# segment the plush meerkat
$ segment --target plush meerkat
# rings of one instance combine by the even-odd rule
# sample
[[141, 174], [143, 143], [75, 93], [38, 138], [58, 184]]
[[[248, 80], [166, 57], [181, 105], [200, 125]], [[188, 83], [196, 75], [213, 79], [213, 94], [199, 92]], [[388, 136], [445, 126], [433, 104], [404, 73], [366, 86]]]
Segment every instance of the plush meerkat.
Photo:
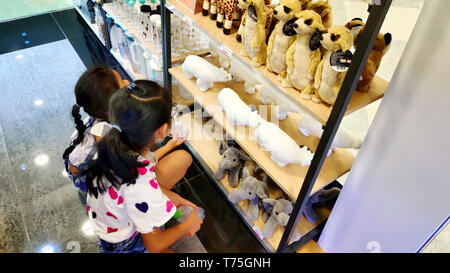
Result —
[[295, 20], [295, 15], [301, 11], [301, 3], [297, 0], [281, 0], [280, 3], [273, 11], [274, 16], [279, 20], [270, 36], [267, 51], [267, 62], [266, 69], [277, 74], [280, 81], [286, 76], [286, 53], [289, 47], [295, 39], [296, 33], [293, 27]]
[[350, 50], [354, 43], [353, 40], [353, 35], [351, 31], [344, 26], [332, 26], [322, 37], [321, 45], [326, 49], [326, 53], [319, 65], [316, 72], [314, 85], [315, 93], [312, 97], [313, 101], [317, 103], [323, 101], [331, 105], [333, 105], [337, 97], [346, 74], [346, 70], [340, 70], [338, 69], [349, 65], [351, 61], [351, 54]]
[[264, 0], [238, 0], [238, 7], [242, 10], [247, 10], [245, 20], [245, 25], [242, 34], [242, 41], [244, 45], [241, 55], [248, 56], [251, 60], [251, 64], [255, 67], [266, 64], [267, 50], [265, 26], [269, 15], [266, 9], [265, 2]]
[[[361, 77], [356, 90], [363, 92], [367, 92], [374, 77], [379, 68], [383, 57], [388, 51], [390, 47], [392, 39], [392, 35], [389, 33], [384, 34], [379, 33], [376, 40], [367, 62], [362, 73]], [[354, 18], [353, 20], [346, 24], [346, 27], [351, 30], [354, 36], [354, 42], [356, 46], [361, 35], [364, 29], [364, 24], [360, 18]]]
[[332, 23], [332, 10], [331, 5], [330, 5], [328, 0], [300, 0], [300, 1], [302, 5], [302, 10], [312, 10], [319, 14], [321, 16], [322, 20], [322, 25], [323, 25], [327, 28], [331, 27]]
[[296, 39], [290, 47], [286, 55], [287, 70], [287, 74], [286, 78], [283, 82], [283, 86], [289, 86], [291, 85], [302, 92], [301, 97], [309, 100], [314, 93], [313, 84], [316, 71], [321, 60], [320, 39], [325, 28], [322, 24], [321, 16], [317, 13], [311, 10], [305, 10], [296, 15], [297, 19], [294, 24], [294, 29], [297, 34]]

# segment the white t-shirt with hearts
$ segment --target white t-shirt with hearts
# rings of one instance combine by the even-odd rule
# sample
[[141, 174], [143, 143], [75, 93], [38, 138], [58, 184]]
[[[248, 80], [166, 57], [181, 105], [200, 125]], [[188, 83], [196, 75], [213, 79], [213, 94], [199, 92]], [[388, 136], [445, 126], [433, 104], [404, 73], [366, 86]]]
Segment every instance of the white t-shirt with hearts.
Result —
[[137, 160], [150, 164], [143, 168], [138, 168], [139, 174], [134, 183], [124, 184], [117, 191], [108, 181], [109, 187], [106, 193], [99, 194], [97, 198], [92, 195], [88, 195], [87, 201], [89, 217], [94, 230], [101, 239], [111, 243], [118, 243], [131, 238], [135, 236], [138, 232], [143, 234], [151, 232], [160, 227], [170, 220], [176, 212], [175, 206], [161, 190], [156, 179], [155, 169], [156, 161], [151, 162], [141, 157]]

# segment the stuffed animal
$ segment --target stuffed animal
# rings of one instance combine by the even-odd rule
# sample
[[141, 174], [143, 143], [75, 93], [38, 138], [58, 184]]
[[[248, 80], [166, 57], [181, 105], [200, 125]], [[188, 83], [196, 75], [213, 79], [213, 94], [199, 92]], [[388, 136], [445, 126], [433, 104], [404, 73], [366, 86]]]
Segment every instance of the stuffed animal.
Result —
[[307, 202], [303, 211], [303, 214], [308, 221], [312, 223], [317, 223], [317, 215], [314, 209], [317, 208], [322, 208], [326, 206], [330, 208], [334, 206], [335, 201], [340, 193], [340, 189], [336, 187], [328, 190], [322, 189], [310, 196]]
[[[239, 4], [239, 0], [237, 0], [239, 10], [241, 11], [241, 20], [236, 38], [237, 42], [242, 42], [242, 34], [244, 30], [246, 22], [247, 15], [248, 9], [247, 10], [248, 4], [244, 3]], [[264, 9], [265, 9], [267, 13], [267, 17], [265, 27], [265, 33], [266, 37], [269, 35], [272, 24], [273, 19], [272, 8], [270, 7], [271, 1], [272, 0], [265, 0], [265, 5]], [[245, 7], [244, 9], [240, 7]]]
[[295, 112], [299, 111], [296, 108], [292, 107], [288, 100], [284, 99], [284, 98], [279, 96], [276, 91], [272, 90], [272, 87], [265, 85], [264, 85], [259, 88], [259, 99], [261, 103], [266, 105], [273, 104], [277, 106], [273, 109], [275, 117], [280, 120], [283, 120], [287, 118], [289, 112]]
[[302, 10], [312, 10], [319, 14], [320, 15], [322, 19], [322, 24], [326, 27], [324, 28], [328, 28], [332, 26], [332, 8], [328, 0], [300, 0], [302, 4]]
[[218, 170], [214, 173], [214, 179], [220, 181], [225, 175], [228, 170], [229, 174], [228, 180], [230, 184], [230, 186], [234, 187], [238, 186], [239, 180], [239, 174], [241, 169], [243, 165], [241, 160], [247, 161], [251, 161], [251, 158], [246, 155], [234, 147], [230, 147], [222, 140], [219, 150], [220, 155], [222, 155], [221, 163], [220, 161]]
[[264, 149], [271, 152], [271, 159], [281, 167], [284, 167], [288, 164], [299, 164], [302, 166], [309, 166], [314, 154], [305, 146], [299, 147], [296, 142], [276, 125], [270, 122], [262, 122], [255, 131], [255, 136], [257, 139], [259, 145]]
[[222, 109], [226, 114], [227, 120], [237, 126], [241, 126], [241, 125], [253, 127], [257, 127], [259, 123], [263, 122], [262, 118], [257, 112], [252, 110], [248, 105], [241, 100], [239, 96], [236, 92], [229, 88], [223, 88], [219, 93], [217, 97], [220, 105]]
[[333, 105], [340, 90], [340, 88], [344, 80], [346, 73], [345, 67], [348, 67], [351, 61], [352, 54], [350, 51], [353, 45], [353, 36], [350, 30], [343, 26], [332, 26], [322, 37], [321, 45], [326, 49], [326, 53], [319, 65], [316, 72], [314, 85], [315, 93], [312, 97], [312, 100], [317, 103], [323, 101], [331, 105]]
[[293, 27], [295, 20], [295, 15], [301, 11], [301, 5], [299, 0], [281, 0], [280, 3], [273, 11], [274, 16], [279, 20], [270, 36], [267, 49], [267, 62], [266, 69], [279, 75], [278, 78], [280, 81], [286, 77], [286, 52], [295, 39], [296, 33]]
[[260, 213], [258, 204], [260, 199], [261, 200], [269, 197], [268, 185], [265, 181], [261, 181], [250, 175], [248, 168], [244, 166], [242, 173], [242, 180], [239, 188], [234, 190], [229, 193], [228, 197], [231, 202], [235, 204], [243, 200], [249, 200], [249, 205], [247, 215], [250, 220], [256, 220]]
[[[362, 146], [363, 138], [353, 134], [347, 130], [342, 126], [340, 126], [335, 136], [331, 145], [331, 149], [329, 150], [328, 155], [329, 155], [338, 148], [349, 148], [358, 149]], [[315, 121], [313, 121], [306, 117], [303, 117], [300, 121], [298, 128], [303, 135], [307, 136], [311, 136], [313, 133], [316, 137], [321, 138], [323, 131], [321, 124]]]
[[269, 14], [267, 12], [264, 0], [239, 0], [238, 4], [240, 9], [247, 9], [247, 13], [245, 21], [245, 24], [242, 35], [242, 39], [244, 46], [243, 50], [240, 52], [244, 56], [248, 56], [250, 59], [253, 66], [258, 66], [266, 64], [267, 49], [265, 27]]
[[286, 55], [287, 71], [287, 75], [283, 85], [287, 86], [291, 85], [302, 92], [300, 97], [307, 99], [311, 99], [314, 89], [313, 87], [315, 74], [318, 66], [321, 60], [320, 41], [321, 36], [324, 29], [320, 15], [311, 10], [304, 10], [296, 16], [297, 20], [295, 22], [293, 27], [297, 34], [296, 39], [289, 49]]
[[220, 1], [222, 0], [204, 0], [203, 3], [203, 7], [202, 14], [203, 16], [207, 16], [208, 14], [209, 11], [210, 13], [210, 19], [212, 20], [216, 20], [217, 18], [218, 6], [220, 5]]
[[185, 75], [188, 79], [197, 78], [196, 86], [203, 92], [212, 87], [214, 82], [226, 82], [232, 80], [231, 74], [227, 72], [222, 68], [218, 68], [202, 58], [194, 55], [190, 55], [186, 57], [186, 58], [182, 66], [182, 69]]
[[234, 82], [240, 82], [244, 81], [244, 83], [245, 89], [248, 94], [253, 94], [257, 91], [261, 91], [262, 85], [255, 79], [254, 74], [253, 74], [247, 69], [238, 63], [239, 62], [232, 61], [230, 65], [230, 69], [229, 71], [233, 77]]
[[[360, 80], [357, 86], [356, 91], [367, 92], [374, 77], [379, 68], [383, 57], [388, 51], [390, 47], [392, 40], [392, 35], [389, 33], [384, 34], [379, 33], [376, 40], [367, 62], [365, 66]], [[355, 45], [357, 46], [360, 37], [364, 29], [364, 24], [361, 19], [355, 18], [345, 26], [351, 30], [354, 36]]]
[[[293, 204], [291, 201], [284, 199], [280, 199], [276, 200], [271, 198], [262, 199], [263, 205], [266, 210], [263, 215], [263, 221], [266, 223], [262, 230], [262, 234], [264, 238], [271, 238], [275, 230], [278, 225], [286, 226], [290, 217], [291, 213], [293, 209]], [[299, 231], [295, 228], [292, 235], [291, 242], [298, 241], [301, 237]]]

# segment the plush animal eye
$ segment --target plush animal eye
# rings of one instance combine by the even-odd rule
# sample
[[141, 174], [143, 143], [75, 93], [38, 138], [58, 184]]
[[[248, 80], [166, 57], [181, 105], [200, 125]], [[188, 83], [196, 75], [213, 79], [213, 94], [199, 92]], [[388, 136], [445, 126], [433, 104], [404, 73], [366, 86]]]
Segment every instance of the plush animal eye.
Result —
[[276, 212], [274, 213], [277, 215], [280, 213]]
[[253, 193], [249, 192], [249, 196], [250, 195]]
[[290, 13], [291, 12], [291, 8], [284, 6], [283, 7], [285, 13]]
[[236, 162], [236, 159], [233, 159], [233, 162]]
[[312, 19], [309, 19], [304, 22], [304, 23], [309, 26], [312, 24]]
[[338, 35], [332, 34], [331, 37], [332, 42], [333, 41], [337, 41], [340, 37], [340, 35]]
[[290, 214], [292, 213], [288, 213], [288, 216], [292, 215]]

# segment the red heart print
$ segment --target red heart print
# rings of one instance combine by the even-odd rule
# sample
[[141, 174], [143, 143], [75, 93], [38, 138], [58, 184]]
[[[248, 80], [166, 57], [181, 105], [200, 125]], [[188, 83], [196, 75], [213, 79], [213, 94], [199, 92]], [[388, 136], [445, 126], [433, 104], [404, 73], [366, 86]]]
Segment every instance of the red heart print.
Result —
[[145, 175], [147, 172], [147, 168], [137, 168], [138, 171], [140, 175]]
[[149, 183], [150, 183], [151, 186], [155, 189], [159, 188], [158, 187], [158, 183], [156, 182], [154, 178], [152, 179], [151, 179]]
[[117, 193], [113, 188], [114, 187], [110, 187], [108, 190], [108, 192], [111, 198], [114, 200], [118, 198], [118, 194]]
[[172, 202], [171, 201], [167, 201], [166, 204], [166, 211], [168, 212], [172, 211], [171, 210], [174, 206]]
[[107, 229], [107, 233], [111, 233], [119, 231], [117, 230], [119, 229], [115, 228], [108, 227]]
[[154, 165], [150, 168], [149, 169], [150, 172], [154, 172], [155, 166]]
[[143, 161], [141, 162], [147, 164], [151, 163], [147, 160], [145, 160]]
[[90, 211], [90, 206], [87, 206], [88, 211]]
[[117, 217], [113, 214], [111, 212], [107, 212], [106, 215], [114, 218], [117, 220]]
[[123, 199], [122, 196], [119, 196], [117, 205], [119, 205], [123, 203]]

